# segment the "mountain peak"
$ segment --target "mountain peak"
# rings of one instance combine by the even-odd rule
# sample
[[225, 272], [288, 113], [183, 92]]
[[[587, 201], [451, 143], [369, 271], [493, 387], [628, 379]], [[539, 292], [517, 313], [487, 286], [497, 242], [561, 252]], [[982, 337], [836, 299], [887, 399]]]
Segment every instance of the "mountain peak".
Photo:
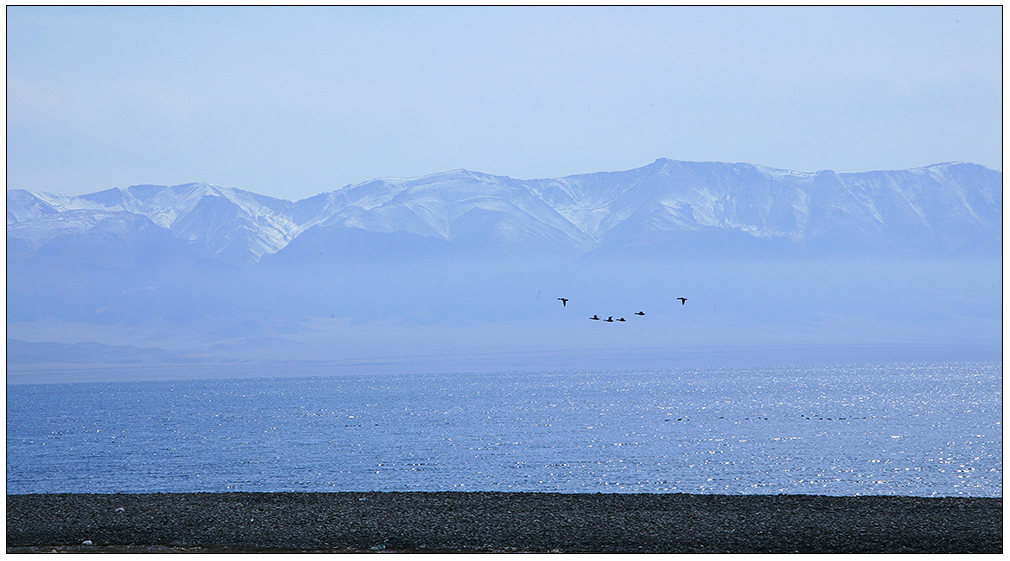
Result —
[[1000, 248], [1002, 217], [1002, 172], [966, 162], [946, 162], [914, 169], [880, 172], [801, 172], [745, 163], [695, 162], [658, 158], [652, 164], [626, 171], [589, 173], [554, 179], [520, 180], [460, 168], [414, 178], [386, 178], [352, 185], [295, 203], [246, 191], [199, 182], [170, 186], [138, 185], [77, 196], [8, 191], [8, 235], [12, 224], [44, 218], [51, 221], [64, 212], [125, 212], [143, 216], [206, 254], [228, 261], [250, 262], [280, 249], [312, 227], [354, 228], [377, 233], [403, 232], [463, 244], [472, 249], [492, 245], [517, 255], [546, 248], [573, 256], [599, 248], [641, 247], [644, 240], [666, 240], [667, 251], [700, 243], [702, 232], [731, 232], [753, 241], [783, 243], [792, 248], [814, 248], [825, 243], [837, 248], [876, 247], [900, 252], [961, 251], [978, 245]]

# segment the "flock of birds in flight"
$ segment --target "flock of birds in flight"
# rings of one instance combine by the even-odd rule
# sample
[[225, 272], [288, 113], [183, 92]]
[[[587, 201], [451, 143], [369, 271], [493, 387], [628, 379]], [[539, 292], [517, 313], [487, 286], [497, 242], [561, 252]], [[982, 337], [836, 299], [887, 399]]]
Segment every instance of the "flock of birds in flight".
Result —
[[[607, 319], [603, 320], [595, 313], [593, 316], [589, 318], [591, 320], [609, 322], [626, 322], [626, 319], [622, 317], [615, 320], [611, 315]], [[563, 307], [567, 307], [568, 298], [560, 297], [559, 296], [558, 300], [562, 302]], [[682, 305], [686, 305], [687, 297], [678, 297], [677, 300], [679, 300]], [[643, 316], [646, 314], [642, 311], [638, 311], [633, 315]]]

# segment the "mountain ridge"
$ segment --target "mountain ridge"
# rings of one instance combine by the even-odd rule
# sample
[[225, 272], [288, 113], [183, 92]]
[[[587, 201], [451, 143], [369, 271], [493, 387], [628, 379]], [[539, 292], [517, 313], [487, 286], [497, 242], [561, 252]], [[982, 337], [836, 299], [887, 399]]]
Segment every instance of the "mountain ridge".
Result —
[[[499, 357], [544, 350], [602, 354], [647, 346], [666, 359], [704, 346], [762, 348], [772, 343], [789, 346], [986, 344], [996, 349], [1001, 337], [1002, 172], [977, 164], [949, 162], [905, 170], [862, 172], [800, 172], [740, 163], [706, 163], [660, 159], [637, 169], [525, 180], [460, 169], [413, 178], [375, 179], [294, 201], [203, 183], [139, 185], [76, 196], [7, 191], [7, 324], [16, 359], [32, 366], [40, 361], [247, 361], [266, 360], [391, 361], [393, 370], [414, 368], [413, 355], [453, 356], [457, 370], [471, 368], [474, 353], [488, 351]], [[594, 314], [630, 317], [620, 325], [589, 321]], [[564, 363], [599, 368], [593, 359]], [[620, 351], [633, 365], [638, 353]]]
[[310, 228], [354, 228], [377, 233], [401, 232], [439, 239], [479, 252], [482, 247], [494, 254], [521, 256], [531, 253], [570, 257], [642, 243], [648, 239], [677, 237], [690, 247], [694, 233], [700, 240], [713, 230], [736, 232], [785, 247], [852, 246], [899, 252], [950, 252], [999, 249], [1002, 223], [1002, 172], [978, 164], [947, 162], [909, 169], [860, 172], [801, 172], [745, 163], [691, 162], [663, 158], [631, 170], [577, 174], [558, 178], [524, 180], [461, 169], [410, 178], [373, 179], [295, 201], [204, 183], [190, 183], [171, 186], [137, 185], [75, 196], [8, 190], [8, 238], [18, 238], [29, 228], [37, 238], [48, 227], [57, 235], [65, 218], [92, 213], [125, 212], [143, 216], [206, 256], [236, 264], [252, 264], [281, 251]]

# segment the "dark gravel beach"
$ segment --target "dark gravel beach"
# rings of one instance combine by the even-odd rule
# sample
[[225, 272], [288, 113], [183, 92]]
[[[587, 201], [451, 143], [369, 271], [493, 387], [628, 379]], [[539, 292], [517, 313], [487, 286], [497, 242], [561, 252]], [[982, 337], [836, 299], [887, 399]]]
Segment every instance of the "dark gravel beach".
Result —
[[418, 493], [363, 493], [40, 494], [7, 496], [7, 552], [88, 551], [100, 552], [143, 551], [241, 552], [246, 551], [430, 552], [841, 552], [1002, 553], [1002, 498], [833, 497], [800, 495], [744, 496], [665, 494]]

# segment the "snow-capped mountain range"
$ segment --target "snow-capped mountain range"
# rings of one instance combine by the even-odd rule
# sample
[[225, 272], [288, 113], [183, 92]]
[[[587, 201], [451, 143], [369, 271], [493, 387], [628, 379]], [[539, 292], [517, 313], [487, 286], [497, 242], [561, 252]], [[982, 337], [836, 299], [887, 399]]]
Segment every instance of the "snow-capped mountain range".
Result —
[[658, 251], [675, 251], [701, 245], [704, 251], [737, 241], [786, 248], [872, 249], [906, 253], [994, 252], [1001, 248], [1002, 218], [1002, 172], [984, 166], [967, 163], [944, 163], [909, 170], [850, 173], [789, 171], [741, 163], [687, 162], [663, 159], [629, 171], [591, 173], [555, 179], [522, 180], [462, 170], [406, 179], [381, 179], [348, 186], [294, 202], [227, 187], [198, 183], [170, 186], [140, 185], [75, 196], [12, 189], [7, 192], [8, 251], [39, 252], [56, 239], [95, 234], [105, 238], [152, 237], [199, 252], [202, 256], [233, 264], [255, 263], [266, 255], [281, 252], [302, 235], [354, 230], [441, 242], [445, 247], [516, 256], [535, 254], [577, 256], [596, 250], [619, 252], [626, 248], [654, 247]]
[[[681, 162], [663, 159], [637, 169], [529, 181], [460, 170], [415, 178], [375, 180], [292, 201], [201, 183], [167, 186], [141, 185], [74, 196], [16, 190], [7, 191], [7, 309], [8, 363], [248, 361], [301, 360], [388, 362], [413, 370], [416, 356], [458, 357], [455, 368], [471, 369], [474, 353], [487, 353], [489, 363], [504, 368], [501, 357], [529, 351], [533, 367], [542, 368], [543, 353], [566, 349], [569, 358], [624, 348], [628, 357], [660, 352], [666, 365], [672, 348], [687, 357], [699, 347], [912, 344], [931, 349], [940, 344], [985, 344], [999, 350], [1001, 313], [1002, 172], [976, 164], [946, 163], [908, 170], [853, 173], [787, 171], [747, 164]], [[619, 326], [589, 321], [594, 314], [630, 318]], [[563, 360], [564, 367], [600, 368], [595, 361]]]

